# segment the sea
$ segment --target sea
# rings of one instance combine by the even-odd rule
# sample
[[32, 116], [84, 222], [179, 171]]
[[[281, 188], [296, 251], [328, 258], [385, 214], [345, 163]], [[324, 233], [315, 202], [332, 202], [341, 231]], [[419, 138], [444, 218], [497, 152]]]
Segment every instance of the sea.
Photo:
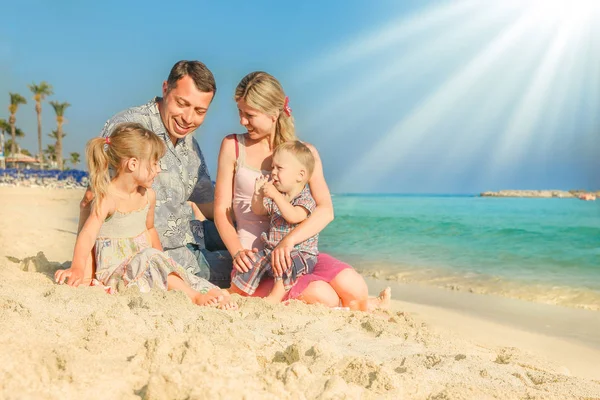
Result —
[[576, 199], [546, 198], [493, 198], [474, 195], [363, 195], [335, 194], [333, 198], [336, 218], [322, 232], [319, 239], [319, 249], [352, 265], [364, 275], [387, 280], [435, 286], [455, 290], [498, 295], [551, 304], [596, 310], [600, 310], [600, 201], [583, 201]]

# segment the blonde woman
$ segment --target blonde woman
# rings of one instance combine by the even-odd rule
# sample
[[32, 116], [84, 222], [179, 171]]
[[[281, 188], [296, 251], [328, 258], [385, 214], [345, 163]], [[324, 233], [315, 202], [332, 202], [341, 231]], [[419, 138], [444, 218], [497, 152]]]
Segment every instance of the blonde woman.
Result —
[[[222, 239], [233, 258], [234, 267], [240, 274], [251, 270], [256, 253], [264, 248], [260, 238], [262, 233], [269, 230], [269, 221], [267, 217], [254, 214], [250, 208], [256, 179], [271, 174], [273, 149], [282, 143], [297, 140], [289, 101], [277, 79], [265, 72], [252, 72], [243, 78], [236, 88], [235, 97], [242, 126], [246, 129], [246, 133], [226, 136], [221, 145], [218, 161], [214, 211], [216, 224]], [[368, 290], [364, 279], [350, 266], [328, 255], [320, 253], [313, 272], [302, 276], [287, 294], [286, 299], [297, 299], [310, 303], [319, 303], [332, 307], [341, 306], [364, 310], [388, 304], [389, 290], [383, 291], [379, 298], [367, 302]], [[312, 145], [305, 143], [314, 155], [315, 167], [308, 184], [316, 205], [310, 216], [287, 234], [271, 252], [271, 264], [275, 275], [281, 275], [292, 263], [290, 253], [296, 245], [319, 233], [334, 217], [333, 206], [330, 193], [323, 174], [322, 164], [318, 152]], [[253, 295], [263, 297], [269, 293], [273, 284], [271, 279], [262, 282]], [[240, 293], [233, 286], [232, 291]]]
[[[158, 162], [166, 150], [163, 140], [137, 123], [126, 123], [117, 126], [108, 138], [93, 138], [87, 145], [86, 152], [90, 174], [90, 188], [94, 198], [91, 212], [77, 238], [71, 267], [65, 270], [58, 270], [55, 275], [56, 283], [77, 286], [83, 279], [88, 257], [95, 245], [96, 267], [94, 285], [102, 285], [109, 294], [116, 290], [119, 282], [123, 281], [127, 287], [137, 286], [142, 293], [154, 288], [165, 290], [180, 290], [187, 294], [194, 304], [216, 306], [225, 309], [236, 309], [236, 304], [231, 302], [228, 293], [205, 280], [190, 273], [164, 253], [154, 223], [156, 196], [151, 186], [159, 171]], [[109, 176], [109, 167], [115, 171], [114, 178]]]

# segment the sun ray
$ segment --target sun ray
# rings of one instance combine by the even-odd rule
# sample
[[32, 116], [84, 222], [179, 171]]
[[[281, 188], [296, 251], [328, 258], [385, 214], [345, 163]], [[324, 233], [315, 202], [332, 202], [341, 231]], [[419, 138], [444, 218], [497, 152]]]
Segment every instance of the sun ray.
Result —
[[[459, 20], [453, 21], [453, 26], [448, 34], [438, 36], [420, 46], [411, 47], [408, 52], [397, 55], [393, 61], [385, 65], [375, 74], [369, 71], [361, 78], [356, 79], [341, 92], [335, 92], [335, 98], [325, 98], [311, 115], [306, 127], [306, 131], [317, 131], [334, 115], [354, 106], [360, 104], [361, 113], [347, 116], [326, 133], [333, 143], [334, 137], [345, 132], [360, 119], [367, 115], [372, 115], [381, 105], [389, 102], [395, 93], [409, 90], [414, 81], [406, 78], [418, 73], [426, 74], [428, 70], [434, 69], [438, 66], [429, 62], [436, 57], [441, 62], [449, 54], [453, 52], [452, 48], [458, 43], [468, 39], [476, 32], [481, 32], [498, 22], [511, 15], [508, 8], [499, 11], [491, 8], [482, 8], [469, 17], [467, 23]], [[391, 84], [395, 86], [394, 94], [390, 94], [383, 89]], [[364, 97], [371, 100], [367, 103], [363, 102]]]
[[437, 149], [443, 149], [444, 156], [436, 161], [437, 168], [431, 176], [432, 181], [442, 181], [449, 171], [458, 174], [464, 173], [469, 175], [471, 181], [475, 183], [479, 181], [485, 186], [487, 177], [483, 169], [479, 168], [481, 160], [490, 157], [491, 153], [486, 154], [489, 142], [495, 133], [489, 131], [489, 126], [499, 123], [505, 115], [508, 115], [514, 106], [514, 98], [517, 98], [528, 81], [543, 48], [550, 40], [549, 36], [538, 36], [529, 40], [526, 47], [522, 47], [506, 55], [509, 60], [519, 57], [521, 67], [502, 70], [502, 66], [497, 66], [491, 74], [502, 74], [502, 82], [487, 79], [481, 82], [470, 92], [468, 100], [461, 103], [462, 113], [457, 117], [461, 119], [460, 130], [441, 138], [436, 134], [440, 129], [431, 129], [428, 139], [437, 143]]
[[[572, 45], [568, 47], [564, 53], [555, 78], [552, 83], [552, 89], [551, 94], [548, 98], [548, 107], [542, 112], [543, 124], [541, 128], [545, 135], [534, 138], [537, 142], [537, 153], [544, 158], [547, 165], [556, 162], [556, 155], [552, 149], [559, 149], [575, 140], [574, 136], [565, 131], [564, 127], [574, 127], [571, 129], [577, 129], [579, 121], [577, 112], [579, 108], [591, 92], [587, 91], [586, 83], [592, 78], [588, 66], [592, 60], [593, 52], [586, 53], [586, 47], [590, 48], [591, 38], [589, 29], [580, 29], [577, 37], [573, 37]], [[581, 28], [587, 28], [584, 24]], [[600, 72], [599, 68], [596, 73]]]
[[440, 121], [444, 114], [448, 112], [455, 101], [469, 91], [478, 80], [486, 78], [485, 74], [504, 54], [508, 49], [516, 44], [523, 34], [530, 29], [534, 20], [531, 16], [533, 10], [527, 10], [508, 28], [497, 36], [484, 51], [473, 59], [459, 72], [432, 95], [416, 107], [412, 113], [398, 123], [385, 135], [374, 143], [358, 162], [354, 163], [354, 167], [349, 169], [347, 173], [340, 183], [342, 187], [350, 184], [358, 176], [372, 176], [388, 169], [403, 157], [405, 153], [414, 150], [428, 130]]
[[414, 35], [432, 28], [449, 19], [466, 15], [480, 4], [477, 0], [463, 0], [440, 6], [432, 6], [419, 13], [407, 18], [403, 16], [393, 21], [379, 30], [361, 38], [354, 38], [337, 50], [329, 49], [317, 58], [318, 61], [313, 61], [299, 68], [297, 75], [300, 82], [337, 70], [341, 67], [357, 60], [361, 60], [379, 51], [384, 50], [401, 41], [408, 40]]
[[[587, 83], [585, 104], [581, 104], [590, 117], [586, 124], [581, 127], [586, 132], [582, 137], [579, 153], [583, 161], [583, 168], [582, 172], [588, 189], [594, 189], [600, 187], [600, 101], [600, 51], [600, 26], [597, 24], [592, 26], [590, 37], [590, 43], [588, 47], [591, 54], [587, 63]], [[600, 20], [600, 9], [596, 16], [596, 20]]]
[[558, 68], [563, 60], [564, 54], [569, 44], [577, 43], [577, 33], [582, 27], [575, 22], [580, 22], [575, 12], [566, 23], [558, 23], [561, 21], [555, 21], [557, 30], [555, 38], [545, 55], [540, 61], [539, 66], [533, 77], [531, 83], [516, 106], [513, 115], [509, 118], [508, 127], [501, 136], [494, 156], [490, 161], [487, 167], [494, 171], [501, 171], [513, 165], [519, 160], [523, 158], [529, 149], [534, 139], [541, 140], [533, 133], [543, 115], [544, 110], [550, 98], [553, 83], [558, 73]]

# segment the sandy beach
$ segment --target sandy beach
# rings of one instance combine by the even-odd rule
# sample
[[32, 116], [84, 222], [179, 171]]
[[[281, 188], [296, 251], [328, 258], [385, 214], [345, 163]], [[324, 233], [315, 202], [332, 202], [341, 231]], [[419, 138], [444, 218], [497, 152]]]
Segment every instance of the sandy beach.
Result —
[[[431, 287], [394, 283], [392, 310], [373, 314], [328, 309], [296, 302], [272, 307], [259, 299], [236, 298], [241, 309], [231, 312], [194, 306], [183, 293], [154, 291], [144, 295], [133, 289], [107, 296], [101, 288], [83, 287], [75, 289], [54, 284], [51, 277], [57, 268], [68, 266], [73, 251], [81, 190], [10, 187], [0, 187], [0, 394], [2, 399], [259, 399], [572, 399], [600, 399], [600, 312], [575, 309], [471, 293], [457, 292]], [[372, 295], [390, 282], [368, 279]]]

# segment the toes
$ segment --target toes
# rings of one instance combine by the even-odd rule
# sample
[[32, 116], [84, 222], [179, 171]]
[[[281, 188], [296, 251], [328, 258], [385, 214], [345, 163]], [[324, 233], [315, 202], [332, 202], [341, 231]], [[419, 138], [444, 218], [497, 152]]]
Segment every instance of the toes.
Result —
[[215, 298], [212, 298], [206, 303], [212, 306], [215, 306], [219, 304], [219, 302], [218, 298], [214, 297]]

